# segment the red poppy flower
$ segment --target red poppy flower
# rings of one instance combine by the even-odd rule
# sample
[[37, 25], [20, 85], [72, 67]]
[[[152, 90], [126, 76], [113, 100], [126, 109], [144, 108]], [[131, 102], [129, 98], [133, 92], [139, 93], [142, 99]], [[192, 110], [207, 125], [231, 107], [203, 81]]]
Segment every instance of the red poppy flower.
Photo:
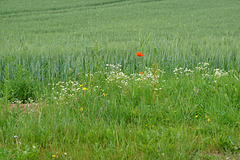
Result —
[[139, 74], [143, 74], [143, 72], [139, 72]]
[[137, 52], [136, 54], [138, 57], [142, 57], [143, 55], [141, 52]]

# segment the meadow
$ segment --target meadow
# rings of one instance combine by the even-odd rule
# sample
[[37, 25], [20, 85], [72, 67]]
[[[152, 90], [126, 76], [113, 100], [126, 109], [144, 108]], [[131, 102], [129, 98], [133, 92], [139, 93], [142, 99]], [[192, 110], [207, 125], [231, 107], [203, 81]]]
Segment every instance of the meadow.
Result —
[[[240, 1], [236, 0], [136, 0], [60, 0], [56, 1], [48, 0], [37, 1], [37, 0], [12, 1], [0, 0], [0, 137], [0, 159], [179, 159], [240, 159], [240, 20]], [[141, 52], [144, 56], [138, 57], [136, 52]]]

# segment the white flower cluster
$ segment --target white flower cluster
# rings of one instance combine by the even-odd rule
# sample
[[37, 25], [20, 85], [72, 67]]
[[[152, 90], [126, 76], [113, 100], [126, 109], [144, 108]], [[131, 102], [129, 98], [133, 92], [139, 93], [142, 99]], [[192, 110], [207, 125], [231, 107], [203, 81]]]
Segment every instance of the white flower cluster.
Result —
[[[132, 82], [146, 82], [148, 86], [149, 85], [153, 85], [154, 83], [154, 90], [161, 90], [164, 86], [164, 85], [160, 87], [159, 84], [159, 75], [164, 73], [166, 72], [160, 69], [159, 69], [156, 71], [152, 68], [145, 67], [145, 71], [128, 75], [127, 75], [120, 71], [115, 69], [115, 71], [113, 68], [111, 72], [106, 73], [108, 78], [104, 79], [108, 82], [106, 83], [115, 83], [120, 88], [127, 85]], [[113, 66], [114, 68], [114, 65], [108, 65], [109, 67]], [[163, 84], [165, 81], [164, 79]]]
[[106, 68], [104, 69], [111, 69], [121, 71], [121, 69], [122, 65], [120, 64], [115, 65], [113, 64], [106, 64]]
[[198, 63], [197, 67], [195, 67], [197, 71], [208, 71], [208, 69], [209, 63], [203, 62], [199, 63]]
[[214, 73], [215, 71], [214, 76], [215, 76], [219, 78], [223, 76], [228, 76], [228, 72], [224, 72], [223, 70], [218, 69], [214, 69]]
[[210, 72], [210, 70], [208, 66], [209, 66], [209, 63], [201, 62], [202, 63], [198, 63], [197, 67], [195, 67], [195, 70], [192, 70], [187, 68], [183, 69], [182, 67], [178, 68], [175, 68], [173, 72], [175, 75], [180, 74], [182, 74], [189, 75], [195, 71], [197, 73], [199, 72], [203, 75], [201, 76], [207, 77], [211, 76], [211, 77], [215, 76], [215, 77], [219, 78], [223, 76], [228, 76], [229, 72], [226, 72], [222, 70], [218, 69], [214, 69], [214, 73]]
[[115, 71], [111, 71], [108, 75], [108, 76], [106, 80], [109, 84], [111, 82], [113, 81], [118, 83], [122, 83], [123, 84], [128, 85], [128, 80], [129, 82], [130, 78], [129, 76], [124, 74], [124, 73], [120, 71], [121, 72]]
[[67, 82], [61, 82], [61, 81], [55, 84], [54, 83], [52, 84], [53, 98], [55, 100], [61, 100], [65, 98], [66, 97], [70, 98], [71, 97], [76, 97], [82, 90], [82, 89], [78, 83], [77, 81], [71, 81], [71, 80]]
[[175, 68], [173, 72], [175, 75], [178, 74], [182, 74], [189, 75], [195, 71], [192, 70], [187, 68], [183, 69], [182, 67], [178, 68]]

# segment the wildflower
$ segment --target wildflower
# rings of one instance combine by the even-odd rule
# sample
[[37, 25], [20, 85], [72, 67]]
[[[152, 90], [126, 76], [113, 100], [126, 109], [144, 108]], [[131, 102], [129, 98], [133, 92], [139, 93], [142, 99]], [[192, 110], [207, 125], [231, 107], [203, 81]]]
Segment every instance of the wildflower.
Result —
[[86, 91], [88, 89], [85, 87], [81, 90]]
[[209, 63], [204, 63], [204, 65], [203, 63], [204, 67], [209, 65]]
[[210, 122], [210, 119], [208, 117], [207, 121]]
[[103, 96], [105, 96], [105, 93], [103, 93]]
[[137, 52], [136, 54], [138, 57], [142, 57], [143, 55], [141, 52]]
[[15, 134], [14, 138], [16, 139], [17, 137]]
[[80, 87], [84, 86], [82, 85], [81, 83]]
[[34, 149], [37, 147], [33, 146]]
[[83, 108], [81, 108], [80, 111], [83, 111]]
[[139, 72], [139, 74], [143, 74], [143, 72]]
[[198, 118], [199, 115], [196, 115], [195, 118]]
[[154, 127], [154, 125], [151, 126]]
[[147, 127], [147, 124], [146, 125]]
[[57, 155], [52, 155], [52, 158], [55, 158], [56, 156]]

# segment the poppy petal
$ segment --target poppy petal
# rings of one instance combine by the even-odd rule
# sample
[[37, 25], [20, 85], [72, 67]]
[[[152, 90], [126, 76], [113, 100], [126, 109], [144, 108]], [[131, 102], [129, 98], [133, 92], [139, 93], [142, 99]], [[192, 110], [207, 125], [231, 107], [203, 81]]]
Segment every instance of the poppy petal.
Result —
[[137, 52], [136, 54], [138, 57], [142, 57], [143, 55], [141, 52]]

